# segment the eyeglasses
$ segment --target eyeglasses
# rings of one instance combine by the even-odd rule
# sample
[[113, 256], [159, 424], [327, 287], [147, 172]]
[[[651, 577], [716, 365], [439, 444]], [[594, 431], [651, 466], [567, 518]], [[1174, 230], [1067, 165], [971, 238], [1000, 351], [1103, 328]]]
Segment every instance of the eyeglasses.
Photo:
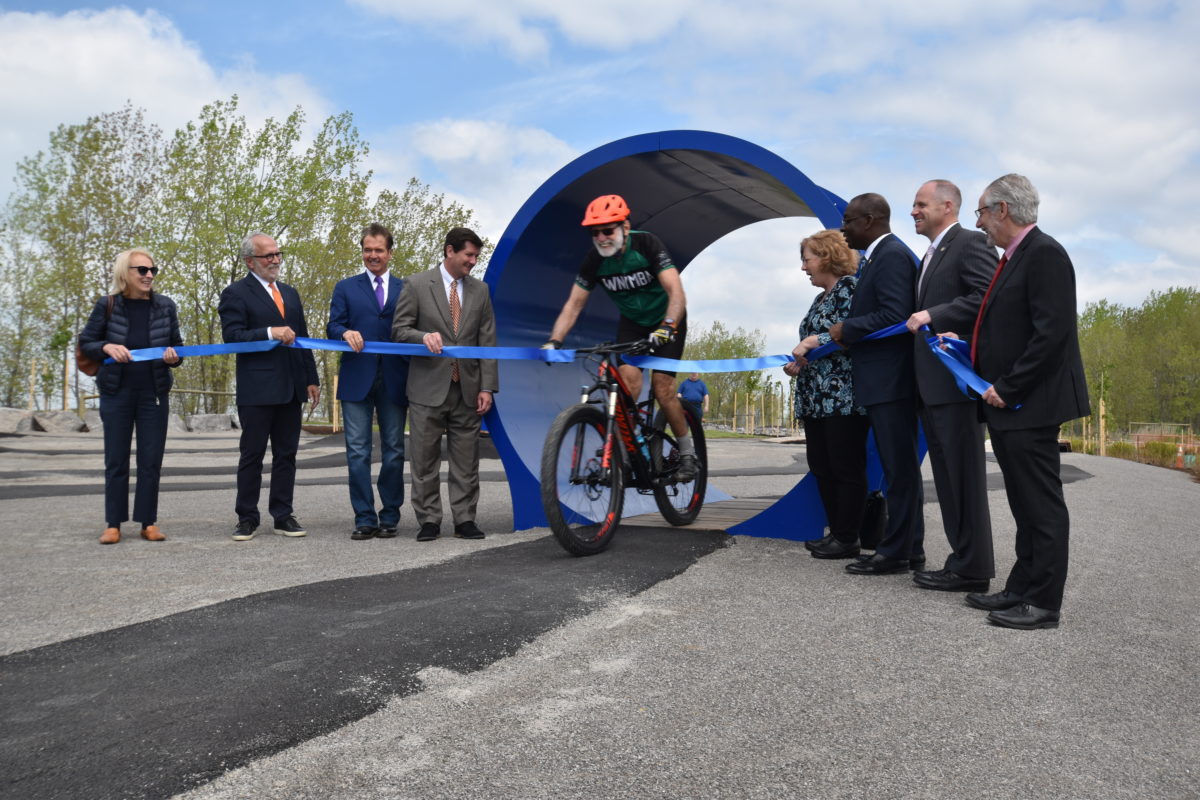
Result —
[[598, 228], [594, 228], [590, 229], [591, 235], [594, 238], [601, 235], [608, 237], [612, 237], [617, 229], [617, 226], [608, 226], [610, 227]]
[[857, 220], [874, 216], [870, 214], [865, 214], [854, 217], [844, 218], [842, 222], [843, 227], [848, 224]]
[[274, 252], [258, 255], [252, 257], [261, 260], [269, 261], [275, 259], [281, 259], [283, 254], [279, 251], [274, 251]]
[[131, 266], [130, 269], [135, 270], [142, 276], [150, 275], [155, 277], [158, 273], [160, 269], [156, 266]]
[[979, 220], [982, 214], [985, 210], [989, 210], [1001, 204], [999, 203], [991, 203], [983, 206], [975, 210], [975, 216], [977, 221]]

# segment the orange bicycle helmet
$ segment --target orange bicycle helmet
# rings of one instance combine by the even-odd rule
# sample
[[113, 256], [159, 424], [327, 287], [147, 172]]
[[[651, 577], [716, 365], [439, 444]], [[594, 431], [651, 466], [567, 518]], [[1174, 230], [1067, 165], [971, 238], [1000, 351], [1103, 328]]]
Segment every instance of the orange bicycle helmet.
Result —
[[587, 209], [581, 225], [587, 227], [624, 221], [629, 217], [630, 211], [624, 199], [617, 195], [606, 195], [597, 198], [590, 203]]

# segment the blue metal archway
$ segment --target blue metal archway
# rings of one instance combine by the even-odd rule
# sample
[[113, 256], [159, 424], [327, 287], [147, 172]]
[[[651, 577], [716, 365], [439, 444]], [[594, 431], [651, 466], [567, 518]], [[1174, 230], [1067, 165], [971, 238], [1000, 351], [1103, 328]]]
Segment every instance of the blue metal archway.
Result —
[[[619, 193], [630, 203], [633, 227], [652, 231], [662, 240], [681, 269], [708, 246], [732, 231], [762, 220], [796, 216], [815, 217], [826, 227], [839, 227], [846, 201], [817, 185], [781, 157], [745, 140], [710, 132], [680, 130], [639, 135], [612, 142], [574, 159], [545, 182], [522, 206], [500, 239], [484, 278], [491, 288], [501, 346], [538, 346], [545, 341], [591, 241], [579, 223], [587, 203], [600, 194]], [[502, 459], [510, 488], [516, 530], [547, 525], [542, 509], [538, 477], [544, 436], [558, 411], [578, 401], [579, 386], [589, 381], [579, 364], [548, 366], [538, 362], [500, 361], [500, 389], [486, 423]], [[730, 532], [800, 539], [819, 538], [825, 519], [811, 476], [806, 476], [794, 490], [761, 514]], [[564, 346], [577, 348], [612, 339], [617, 317], [615, 306], [596, 297], [586, 308]], [[627, 514], [653, 510], [653, 502], [633, 494], [627, 498]], [[708, 500], [728, 498], [710, 485]]]

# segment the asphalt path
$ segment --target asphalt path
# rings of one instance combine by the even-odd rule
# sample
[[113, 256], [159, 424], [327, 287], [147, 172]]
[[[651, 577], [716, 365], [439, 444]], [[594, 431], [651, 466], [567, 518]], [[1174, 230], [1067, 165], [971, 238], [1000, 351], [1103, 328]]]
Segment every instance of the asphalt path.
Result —
[[253, 595], [0, 658], [0, 719], [6, 721], [0, 739], [0, 775], [5, 775], [5, 796], [37, 800], [66, 797], [162, 798], [211, 780], [220, 774], [344, 726], [377, 711], [393, 699], [421, 691], [420, 671], [431, 667], [467, 673], [481, 669], [568, 621], [675, 575], [729, 540], [722, 533], [682, 533], [664, 529], [639, 531], [604, 559], [575, 559], [547, 538], [472, 553], [442, 564], [393, 573], [322, 582]]

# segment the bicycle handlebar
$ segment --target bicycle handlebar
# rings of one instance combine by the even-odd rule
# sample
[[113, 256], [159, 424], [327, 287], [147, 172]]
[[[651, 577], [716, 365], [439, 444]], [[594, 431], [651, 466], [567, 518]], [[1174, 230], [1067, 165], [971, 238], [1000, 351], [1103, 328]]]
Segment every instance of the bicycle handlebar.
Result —
[[650, 344], [645, 338], [628, 342], [620, 343], [605, 342], [591, 347], [575, 348], [576, 353], [585, 354], [618, 354], [637, 355], [650, 352]]

